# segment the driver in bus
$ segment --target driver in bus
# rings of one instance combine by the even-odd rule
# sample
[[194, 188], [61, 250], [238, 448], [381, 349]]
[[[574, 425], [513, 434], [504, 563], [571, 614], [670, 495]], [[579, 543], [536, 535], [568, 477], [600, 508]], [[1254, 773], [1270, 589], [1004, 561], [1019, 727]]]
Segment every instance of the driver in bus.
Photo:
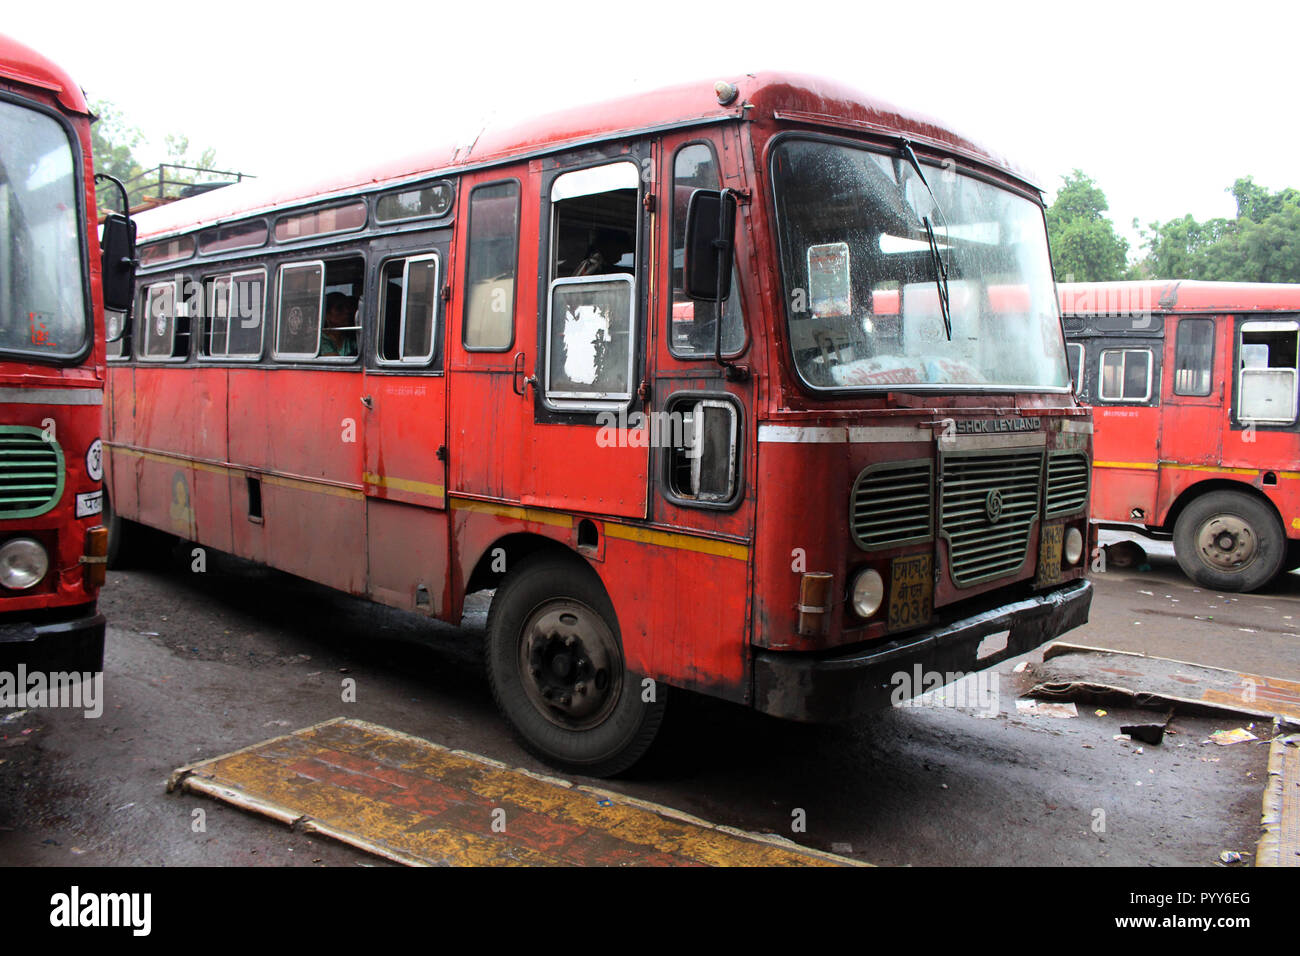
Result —
[[339, 291], [327, 294], [326, 305], [319, 355], [324, 356], [354, 356], [358, 355], [356, 329], [356, 300]]

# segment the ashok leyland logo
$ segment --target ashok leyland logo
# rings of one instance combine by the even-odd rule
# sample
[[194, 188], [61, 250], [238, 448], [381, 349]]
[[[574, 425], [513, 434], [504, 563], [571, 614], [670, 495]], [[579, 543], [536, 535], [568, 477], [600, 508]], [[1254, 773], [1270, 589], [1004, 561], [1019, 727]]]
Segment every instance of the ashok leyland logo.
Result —
[[1000, 490], [996, 489], [991, 489], [986, 496], [985, 507], [986, 515], [990, 524], [996, 523], [1000, 518], [1003, 508], [1003, 500]]

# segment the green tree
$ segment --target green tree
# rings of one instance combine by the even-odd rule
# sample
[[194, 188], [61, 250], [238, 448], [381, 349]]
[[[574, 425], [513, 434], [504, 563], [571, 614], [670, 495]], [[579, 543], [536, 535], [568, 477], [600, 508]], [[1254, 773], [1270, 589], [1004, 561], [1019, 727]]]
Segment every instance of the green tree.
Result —
[[1248, 176], [1240, 178], [1228, 190], [1235, 198], [1238, 213], [1235, 219], [1216, 218], [1199, 223], [1191, 214], [1163, 223], [1153, 223], [1141, 233], [1147, 254], [1141, 266], [1151, 278], [1270, 282], [1300, 282], [1300, 190], [1288, 188], [1272, 193]]
[[1119, 279], [1124, 276], [1127, 264], [1128, 241], [1116, 233], [1113, 224], [1107, 215], [1108, 205], [1104, 192], [1081, 170], [1075, 169], [1069, 176], [1063, 177], [1063, 184], [1047, 211], [1047, 222], [1054, 268], [1059, 279], [1070, 277], [1075, 281], [1103, 281]]
[[[160, 163], [212, 169], [216, 161], [215, 149], [207, 148], [196, 156], [192, 154], [188, 136], [169, 132], [164, 139], [165, 154], [163, 158], [146, 166], [137, 153], [146, 141], [140, 128], [129, 125], [119, 110], [110, 101], [98, 100], [91, 107], [97, 118], [92, 127], [92, 150], [96, 173], [109, 173], [128, 185], [132, 204], [138, 202], [145, 193], [157, 193], [157, 176], [140, 178], [152, 170], [156, 171]], [[168, 169], [166, 173], [168, 198], [175, 198], [179, 186], [204, 179], [202, 175], [188, 170]], [[100, 213], [118, 208], [121, 204], [116, 190], [110, 187], [97, 190], [97, 203]]]

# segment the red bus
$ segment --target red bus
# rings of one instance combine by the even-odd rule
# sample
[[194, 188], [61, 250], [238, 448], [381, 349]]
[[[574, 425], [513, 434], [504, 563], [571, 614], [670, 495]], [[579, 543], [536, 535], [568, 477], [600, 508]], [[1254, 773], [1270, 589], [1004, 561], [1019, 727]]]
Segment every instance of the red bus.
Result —
[[458, 623], [467, 593], [494, 588], [485, 643], [493, 694], [525, 746], [551, 763], [589, 774], [613, 774], [633, 762], [655, 736], [670, 686], [708, 694], [789, 719], [830, 720], [889, 703], [912, 674], [984, 668], [1085, 622], [1092, 591], [1084, 576], [1091, 421], [1071, 392], [1039, 191], [1006, 162], [936, 123], [819, 79], [761, 75], [659, 90], [483, 134], [469, 150], [443, 150], [317, 181], [239, 184], [138, 215], [142, 261], [131, 340], [109, 356], [108, 492], [123, 548], [140, 523], [384, 603]]
[[1059, 286], [1076, 391], [1093, 406], [1095, 429], [1093, 519], [1142, 529], [1145, 534], [1172, 539], [1178, 563], [1192, 580], [1207, 588], [1249, 592], [1267, 585], [1277, 574], [1300, 567], [1300, 427], [1297, 423], [1300, 320], [1300, 285], [1172, 281], [1077, 284]]
[[[30, 666], [64, 664], [97, 671], [102, 663], [104, 620], [96, 609], [108, 533], [101, 524], [102, 452], [100, 437], [104, 382], [103, 278], [97, 229], [89, 111], [80, 88], [57, 66], [21, 44], [0, 35], [0, 657]], [[104, 225], [110, 265], [109, 301], [121, 310], [130, 304], [129, 226], [117, 215]]]

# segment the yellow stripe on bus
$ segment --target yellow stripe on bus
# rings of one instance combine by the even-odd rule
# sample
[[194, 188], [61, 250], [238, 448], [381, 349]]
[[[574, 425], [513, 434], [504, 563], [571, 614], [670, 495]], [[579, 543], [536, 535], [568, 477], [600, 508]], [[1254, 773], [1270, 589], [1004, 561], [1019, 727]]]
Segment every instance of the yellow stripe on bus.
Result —
[[267, 484], [358, 500], [364, 497], [363, 492], [357, 489], [325, 482], [261, 472], [240, 467], [223, 465], [169, 454], [136, 449], [113, 443], [109, 446], [113, 451], [162, 464], [192, 468], [196, 470], [231, 477], [255, 476]]
[[537, 509], [511, 505], [505, 505], [463, 498], [452, 498], [451, 509], [480, 513], [566, 528], [574, 526], [572, 516]]
[[445, 496], [445, 486], [408, 479], [386, 476], [363, 472], [362, 478], [367, 484], [440, 498]]
[[605, 532], [608, 537], [743, 560], [747, 560], [749, 556], [749, 546], [707, 538], [657, 530], [635, 526], [617, 524], [606, 522]]
[[[1242, 468], [1218, 465], [1198, 465], [1169, 462], [1152, 463], [1148, 462], [1120, 462], [1099, 460], [1092, 463], [1095, 468], [1121, 468], [1156, 471], [1160, 468], [1250, 476], [1257, 476], [1261, 474], [1261, 469]], [[1300, 472], [1282, 471], [1274, 471], [1277, 476], [1288, 479], [1300, 479]]]
[[1103, 468], [1123, 468], [1143, 470], [1157, 470], [1157, 465], [1153, 463], [1143, 462], [1122, 462], [1100, 461], [1095, 460], [1092, 466]]

